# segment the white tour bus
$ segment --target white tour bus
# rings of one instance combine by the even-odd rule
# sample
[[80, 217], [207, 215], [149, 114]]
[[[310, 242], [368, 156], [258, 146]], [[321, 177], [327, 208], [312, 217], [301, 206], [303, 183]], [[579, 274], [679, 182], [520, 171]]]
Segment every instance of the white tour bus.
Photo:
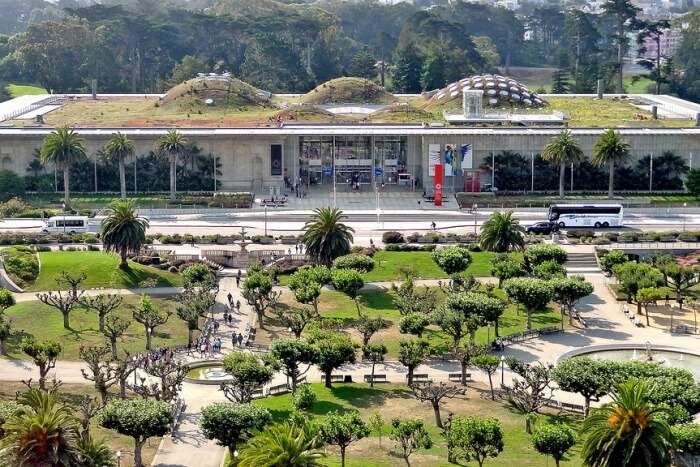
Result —
[[56, 216], [48, 219], [43, 229], [44, 232], [64, 232], [69, 233], [88, 232], [89, 220], [87, 216]]
[[560, 228], [571, 227], [592, 227], [596, 228], [607, 227], [619, 227], [623, 226], [623, 206], [620, 204], [555, 204], [550, 206], [548, 215], [548, 219], [552, 222], [556, 223]]

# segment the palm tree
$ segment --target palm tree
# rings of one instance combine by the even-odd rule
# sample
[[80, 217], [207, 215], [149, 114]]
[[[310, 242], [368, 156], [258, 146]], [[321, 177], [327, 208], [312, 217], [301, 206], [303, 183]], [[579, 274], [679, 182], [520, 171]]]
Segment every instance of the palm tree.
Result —
[[542, 154], [543, 159], [559, 166], [560, 170], [559, 179], [559, 194], [560, 198], [564, 198], [564, 189], [565, 169], [567, 165], [580, 162], [584, 156], [583, 152], [579, 146], [578, 141], [574, 139], [570, 130], [566, 129], [556, 136], [546, 145]]
[[11, 465], [21, 467], [47, 466], [62, 467], [67, 467], [75, 465], [83, 465], [77, 462], [77, 445], [79, 440], [78, 429], [79, 423], [72, 414], [72, 410], [67, 406], [58, 405], [55, 391], [46, 392], [36, 389], [31, 389], [19, 396], [18, 402], [21, 406], [16, 414], [8, 418], [3, 427], [6, 436], [0, 441], [0, 457], [2, 465]]
[[101, 223], [102, 238], [105, 251], [113, 251], [118, 253], [121, 258], [120, 269], [128, 269], [127, 256], [130, 253], [135, 253], [139, 252], [145, 240], [146, 230], [149, 225], [148, 220], [137, 215], [134, 206], [133, 200], [115, 200], [109, 205], [110, 213]]
[[314, 467], [324, 465], [319, 462], [326, 455], [320, 449], [324, 445], [318, 434], [318, 430], [307, 422], [302, 424], [290, 423], [279, 423], [265, 427], [263, 431], [259, 432], [252, 437], [241, 450], [237, 466], [242, 467]]
[[594, 166], [600, 167], [607, 164], [609, 167], [609, 177], [608, 198], [612, 199], [614, 194], [614, 178], [615, 164], [622, 162], [630, 156], [630, 144], [624, 140], [620, 134], [612, 129], [610, 129], [603, 133], [595, 144], [593, 150], [594, 150], [592, 162]]
[[134, 152], [134, 144], [127, 136], [119, 132], [112, 135], [104, 147], [104, 153], [107, 159], [114, 162], [114, 161], [118, 162], [120, 182], [120, 192], [122, 200], [126, 198], [126, 187], [125, 164], [126, 159], [133, 156]]
[[70, 169], [75, 159], [79, 157], [85, 156], [86, 151], [83, 139], [71, 129], [67, 127], [60, 127], [45, 137], [40, 150], [40, 159], [43, 164], [49, 163], [53, 163], [58, 169], [63, 171], [64, 189], [64, 201], [66, 208], [70, 206]]
[[354, 229], [346, 225], [341, 221], [347, 218], [340, 209], [327, 207], [315, 209], [312, 215], [303, 228], [304, 232], [302, 240], [306, 247], [308, 254], [317, 262], [330, 266], [335, 258], [349, 253], [353, 239]]
[[157, 141], [156, 146], [157, 150], [162, 154], [167, 154], [169, 159], [170, 167], [170, 196], [173, 201], [176, 196], [176, 174], [178, 157], [185, 152], [187, 144], [187, 139], [180, 133], [177, 130], [173, 129], [168, 131], [166, 135], [162, 137]]
[[480, 235], [480, 244], [482, 248], [489, 251], [502, 252], [506, 252], [512, 249], [520, 249], [524, 248], [525, 242], [523, 234], [525, 230], [513, 216], [513, 212], [509, 211], [504, 213], [495, 211], [483, 225]]
[[615, 466], [656, 467], [671, 466], [673, 457], [672, 453], [675, 447], [675, 440], [666, 421], [658, 416], [667, 409], [652, 406], [649, 402], [649, 389], [646, 381], [640, 380], [620, 384], [612, 397], [613, 401], [592, 412], [584, 421], [582, 432], [588, 434], [582, 449], [582, 457], [585, 465], [592, 467], [611, 467]]

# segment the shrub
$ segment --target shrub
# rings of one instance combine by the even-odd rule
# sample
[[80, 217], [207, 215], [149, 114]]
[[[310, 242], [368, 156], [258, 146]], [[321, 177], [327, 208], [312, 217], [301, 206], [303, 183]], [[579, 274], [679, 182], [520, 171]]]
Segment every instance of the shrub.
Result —
[[560, 264], [566, 263], [567, 258], [567, 254], [565, 250], [558, 245], [544, 244], [540, 244], [536, 245], [530, 246], [525, 250], [525, 257], [527, 262], [532, 266], [534, 266], [548, 260], [555, 261]]
[[333, 262], [333, 267], [339, 269], [354, 269], [361, 272], [368, 272], [372, 270], [375, 264], [373, 259], [368, 256], [359, 254], [349, 254], [336, 258]]
[[465, 248], [457, 246], [451, 246], [435, 250], [432, 254], [432, 259], [442, 270], [451, 275], [466, 270], [471, 262], [471, 256], [468, 250]]
[[383, 232], [382, 239], [383, 244], [397, 244], [404, 243], [404, 239], [403, 235], [399, 232], [393, 231]]
[[25, 191], [25, 186], [24, 179], [10, 170], [0, 170], [0, 200], [4, 200], [11, 196], [23, 195]]
[[39, 265], [37, 257], [29, 247], [23, 246], [16, 246], [18, 247], [9, 248], [3, 251], [4, 262], [5, 268], [13, 281], [20, 287], [24, 288], [35, 281], [39, 273]]
[[700, 425], [692, 423], [677, 425], [671, 427], [672, 432], [678, 444], [678, 449], [684, 453], [690, 455], [700, 455]]
[[312, 408], [317, 399], [316, 394], [312, 391], [311, 387], [307, 382], [298, 386], [296, 392], [293, 397], [293, 404], [296, 409], [308, 411]]
[[477, 243], [471, 243], [467, 245], [468, 250], [471, 252], [481, 252], [482, 250], [481, 246]]
[[624, 252], [620, 251], [611, 251], [600, 258], [600, 263], [602, 270], [608, 274], [612, 274], [615, 266], [628, 262], [629, 260], [627, 256]]
[[532, 268], [534, 276], [541, 279], [549, 280], [555, 277], [566, 277], [566, 270], [564, 266], [557, 262], [552, 260], [548, 260], [536, 265]]

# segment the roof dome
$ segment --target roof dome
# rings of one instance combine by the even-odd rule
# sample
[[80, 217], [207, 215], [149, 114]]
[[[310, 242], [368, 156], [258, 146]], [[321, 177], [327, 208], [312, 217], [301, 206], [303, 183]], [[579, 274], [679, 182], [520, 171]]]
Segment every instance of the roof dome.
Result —
[[466, 77], [448, 85], [434, 94], [428, 105], [432, 106], [445, 103], [457, 98], [461, 98], [463, 89], [482, 90], [490, 106], [504, 106], [513, 104], [528, 107], [543, 107], [546, 103], [533, 92], [532, 92], [524, 85], [509, 77], [499, 75], [487, 74], [482, 75], [474, 75], [470, 77]]

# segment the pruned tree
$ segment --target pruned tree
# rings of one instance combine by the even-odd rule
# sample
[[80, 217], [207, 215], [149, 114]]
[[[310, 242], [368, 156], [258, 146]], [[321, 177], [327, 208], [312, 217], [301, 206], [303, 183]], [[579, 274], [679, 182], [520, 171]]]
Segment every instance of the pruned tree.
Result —
[[363, 346], [363, 357], [368, 360], [372, 363], [371, 370], [371, 376], [370, 387], [374, 387], [374, 380], [375, 370], [376, 364], [384, 362], [384, 357], [388, 351], [384, 344], [367, 344]]
[[81, 369], [81, 372], [84, 378], [94, 382], [95, 389], [99, 392], [103, 406], [107, 401], [109, 388], [115, 384], [117, 380], [114, 370], [107, 359], [105, 357], [111, 353], [109, 346], [81, 346], [79, 350], [80, 357], [87, 365], [88, 371]]
[[613, 373], [610, 361], [602, 361], [596, 360], [586, 357], [577, 357], [575, 358], [570, 358], [557, 365], [553, 373], [553, 378], [559, 388], [564, 391], [580, 394], [584, 399], [584, 416], [588, 415], [591, 401], [597, 401], [608, 393], [613, 385], [612, 377]]
[[407, 384], [412, 387], [413, 384], [413, 375], [416, 368], [423, 363], [429, 354], [430, 347], [427, 341], [419, 339], [413, 340], [403, 340], [399, 342], [399, 361], [406, 367], [408, 372], [407, 379]]
[[[553, 297], [556, 302], [560, 304], [560, 310], [562, 314], [566, 311], [569, 317], [569, 323], [571, 324], [575, 305], [579, 300], [589, 295], [593, 292], [593, 286], [582, 277], [570, 277], [556, 278], [550, 281], [553, 291]], [[563, 328], [563, 315], [562, 317], [562, 330]]]
[[290, 329], [292, 333], [296, 338], [300, 338], [305, 328], [314, 320], [318, 317], [318, 316], [313, 309], [304, 308], [300, 307], [286, 308], [279, 306], [275, 308], [275, 313], [279, 321], [283, 327]]
[[331, 274], [329, 269], [324, 266], [312, 266], [310, 267], [302, 267], [292, 274], [289, 279], [289, 288], [294, 294], [296, 301], [302, 304], [311, 305], [316, 316], [319, 316], [318, 305], [322, 286], [331, 282]]
[[433, 444], [431, 437], [425, 428], [423, 420], [419, 419], [407, 419], [393, 418], [391, 424], [390, 438], [395, 442], [395, 449], [398, 455], [403, 458], [407, 466], [410, 467], [409, 459], [411, 454], [419, 449], [430, 449]]
[[46, 378], [50, 370], [55, 369], [56, 361], [62, 350], [61, 345], [57, 342], [48, 340], [39, 342], [30, 337], [24, 337], [20, 344], [20, 349], [27, 355], [32, 358], [33, 362], [39, 369], [39, 389], [46, 390]]
[[56, 279], [55, 279], [59, 287], [64, 286], [71, 291], [74, 300], [77, 301], [81, 298], [83, 292], [80, 290], [80, 286], [85, 279], [87, 279], [87, 275], [83, 272], [76, 275], [74, 275], [67, 271], [62, 271]]
[[362, 336], [362, 346], [367, 345], [373, 335], [384, 327], [384, 323], [383, 319], [379, 316], [374, 318], [371, 318], [363, 314], [355, 322], [355, 327]]
[[488, 350], [485, 345], [474, 344], [470, 342], [465, 342], [456, 349], [455, 353], [460, 363], [461, 375], [461, 383], [464, 387], [467, 381], [466, 380], [467, 369], [472, 363], [475, 358], [480, 355], [486, 354]]
[[37, 293], [36, 296], [41, 302], [56, 309], [62, 313], [63, 317], [63, 327], [66, 329], [70, 329], [70, 314], [71, 312], [79, 302], [80, 298], [84, 292], [82, 291], [60, 291], [52, 291]]
[[443, 428], [440, 410], [440, 404], [443, 398], [453, 398], [459, 395], [463, 395], [466, 390], [462, 387], [451, 385], [442, 382], [436, 383], [431, 382], [423, 384], [419, 384], [411, 386], [412, 394], [416, 399], [422, 402], [430, 402], [434, 412], [436, 424], [439, 428]]
[[[272, 357], [278, 361], [282, 371], [291, 382], [291, 387], [292, 393], [296, 392], [298, 381], [310, 368], [312, 364], [316, 363], [318, 359], [318, 349], [307, 341], [298, 339], [283, 339], [273, 342], [270, 350]], [[300, 365], [307, 365], [307, 369], [300, 371]]]
[[500, 359], [496, 356], [485, 354], [477, 356], [472, 359], [472, 364], [481, 370], [485, 372], [488, 376], [489, 383], [492, 400], [495, 400], [495, 394], [492, 379], [492, 377], [497, 370], [500, 363]]
[[170, 310], [158, 310], [153, 303], [151, 299], [146, 294], [141, 297], [140, 303], [133, 309], [133, 318], [144, 326], [146, 333], [146, 350], [151, 350], [152, 346], [152, 335], [156, 327], [166, 323], [172, 313]]
[[359, 293], [364, 285], [364, 281], [359, 271], [352, 269], [332, 269], [332, 282], [335, 289], [345, 294], [355, 303], [357, 312], [358, 318], [362, 316], [359, 300]]
[[399, 331], [403, 334], [411, 334], [421, 338], [425, 329], [431, 324], [427, 314], [419, 312], [412, 312], [414, 313], [407, 314], [402, 317], [399, 322]]
[[309, 341], [317, 348], [317, 364], [319, 368], [324, 375], [325, 386], [332, 389], [331, 375], [334, 370], [347, 363], [354, 363], [356, 358], [355, 351], [355, 347], [352, 341], [348, 336], [338, 333], [320, 332], [310, 336]]
[[450, 453], [450, 462], [456, 463], [463, 459], [468, 462], [475, 460], [482, 467], [487, 457], [496, 458], [504, 448], [502, 425], [496, 418], [456, 417], [451, 420], [449, 430], [446, 435]]
[[112, 356], [113, 360], [117, 358], [117, 341], [128, 329], [131, 323], [126, 319], [119, 316], [110, 314], [105, 319], [103, 333], [109, 342], [111, 347]]
[[81, 416], [80, 420], [81, 424], [81, 437], [85, 440], [91, 440], [90, 427], [91, 421], [100, 411], [104, 406], [104, 401], [100, 404], [96, 397], [91, 397], [87, 395], [83, 395], [80, 401], [80, 410]]
[[179, 297], [179, 304], [176, 309], [177, 316], [186, 323], [188, 331], [188, 345], [192, 345], [194, 331], [199, 330], [199, 326], [200, 318], [205, 317], [210, 308], [215, 305], [215, 295], [209, 288], [201, 288], [197, 289], [191, 288], [187, 288]]
[[522, 363], [513, 369], [518, 373], [518, 377], [513, 379], [513, 386], [505, 388], [505, 398], [512, 407], [525, 415], [525, 429], [528, 434], [531, 434], [531, 421], [530, 416], [534, 414], [552, 398], [553, 388], [552, 384], [553, 380], [554, 368], [552, 365], [546, 365], [540, 362], [532, 364]]
[[420, 288], [416, 287], [412, 278], [408, 277], [398, 286], [392, 283], [392, 290], [394, 294], [393, 301], [394, 304], [402, 316], [406, 316], [415, 313], [430, 314], [436, 308], [437, 300], [435, 290], [427, 287]]
[[120, 399], [126, 399], [127, 382], [131, 374], [135, 372], [137, 368], [136, 360], [126, 351], [124, 351], [124, 355], [120, 358], [114, 357], [113, 367], [115, 375], [119, 384], [119, 395]]
[[352, 411], [343, 413], [335, 412], [331, 412], [327, 414], [320, 426], [320, 436], [326, 443], [338, 446], [341, 454], [341, 467], [345, 467], [346, 452], [347, 448], [350, 444], [370, 435], [370, 429], [362, 419], [357, 411]]
[[153, 398], [160, 401], [170, 402], [176, 399], [188, 370], [188, 366], [172, 361], [162, 359], [149, 365], [147, 369], [148, 373], [159, 380], [155, 382], [147, 382], [145, 378], [141, 378], [141, 384], [133, 387], [134, 392], [145, 398]]
[[257, 430], [262, 430], [272, 419], [270, 412], [266, 409], [250, 404], [214, 403], [203, 408], [199, 424], [205, 437], [216, 440], [219, 445], [227, 447], [231, 456], [233, 456], [237, 446]]
[[236, 352], [226, 356], [223, 361], [223, 367], [230, 376], [230, 379], [220, 384], [220, 388], [226, 398], [232, 402], [242, 404], [252, 402], [254, 392], [262, 387], [271, 380], [274, 373], [274, 369], [270, 365], [263, 362], [255, 355], [248, 353]]
[[110, 313], [120, 307], [123, 302], [123, 297], [118, 295], [108, 294], [101, 294], [94, 296], [85, 296], [80, 299], [80, 304], [85, 307], [93, 310], [98, 313], [99, 323], [99, 330], [104, 333], [105, 319], [108, 315]]
[[276, 305], [282, 292], [273, 290], [273, 281], [271, 275], [267, 271], [257, 268], [250, 268], [243, 284], [243, 288], [242, 295], [253, 308], [256, 313], [260, 326], [264, 327], [264, 322], [265, 312]]

